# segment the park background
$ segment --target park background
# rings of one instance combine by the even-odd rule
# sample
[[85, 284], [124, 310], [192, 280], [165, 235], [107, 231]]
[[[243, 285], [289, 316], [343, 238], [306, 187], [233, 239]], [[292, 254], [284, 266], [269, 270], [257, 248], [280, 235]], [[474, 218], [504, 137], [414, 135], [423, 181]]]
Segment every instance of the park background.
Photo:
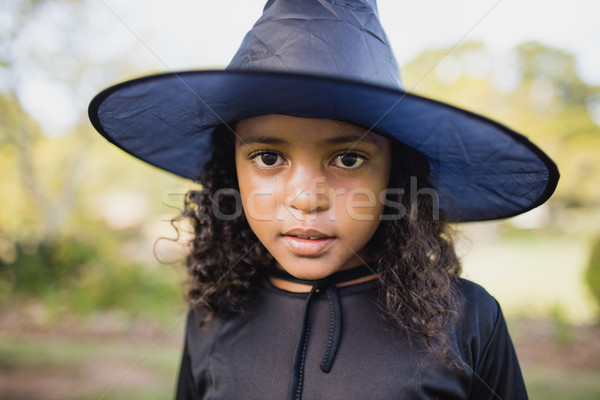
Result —
[[[183, 318], [187, 309], [181, 287], [185, 277], [180, 262], [184, 250], [170, 222], [179, 213], [185, 192], [195, 185], [146, 165], [110, 145], [92, 129], [85, 110], [93, 95], [108, 85], [145, 74], [174, 70], [224, 67], [262, 10], [263, 0], [175, 1], [93, 0], [0, 0], [0, 399], [171, 399], [182, 345]], [[379, 0], [380, 15], [401, 66], [406, 89], [483, 114], [525, 134], [557, 161], [562, 177], [554, 196], [544, 205], [520, 217], [495, 222], [458, 224], [458, 250], [464, 262], [464, 276], [482, 285], [499, 300], [506, 315], [532, 399], [596, 399], [600, 397], [600, 333], [593, 275], [586, 281], [586, 268], [600, 231], [600, 25], [595, 21], [600, 5], [592, 1], [553, 2], [533, 0], [495, 0], [419, 1]]]

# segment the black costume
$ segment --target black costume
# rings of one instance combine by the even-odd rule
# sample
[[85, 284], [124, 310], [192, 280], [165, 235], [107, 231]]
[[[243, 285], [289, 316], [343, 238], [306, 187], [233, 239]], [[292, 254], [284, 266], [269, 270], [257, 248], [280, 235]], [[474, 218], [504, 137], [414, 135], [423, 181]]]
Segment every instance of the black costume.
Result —
[[[518, 362], [498, 303], [479, 285], [460, 279], [462, 306], [457, 323], [450, 334], [451, 350], [465, 367], [460, 370], [430, 353], [426, 347], [414, 340], [410, 342], [405, 333], [385, 319], [375, 303], [380, 281], [375, 280], [336, 289], [339, 295], [343, 325], [340, 341], [329, 372], [323, 372], [322, 366], [331, 346], [334, 307], [328, 291], [322, 290], [315, 292], [311, 304], [307, 306], [308, 293], [293, 293], [275, 287], [265, 279], [255, 305], [243, 314], [226, 317], [218, 316], [199, 327], [208, 311], [191, 312], [188, 317], [186, 339], [177, 392], [177, 399], [284, 399], [288, 398], [317, 399], [491, 399], [514, 400], [528, 399]], [[305, 307], [310, 309], [305, 326], [308, 330], [305, 347], [300, 348], [299, 337]], [[293, 377], [294, 363], [299, 359], [301, 363], [299, 391], [294, 395], [293, 382], [299, 377]]]

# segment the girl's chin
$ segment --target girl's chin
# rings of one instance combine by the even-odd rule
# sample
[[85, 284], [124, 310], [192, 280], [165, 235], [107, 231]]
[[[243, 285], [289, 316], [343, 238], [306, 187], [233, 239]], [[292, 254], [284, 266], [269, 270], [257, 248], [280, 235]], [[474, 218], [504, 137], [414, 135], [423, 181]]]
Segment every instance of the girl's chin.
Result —
[[298, 260], [300, 261], [288, 263], [291, 265], [286, 264], [282, 265], [278, 263], [277, 266], [297, 278], [308, 280], [315, 280], [324, 278], [345, 268], [341, 266], [337, 267], [330, 262], [326, 262], [325, 260]]

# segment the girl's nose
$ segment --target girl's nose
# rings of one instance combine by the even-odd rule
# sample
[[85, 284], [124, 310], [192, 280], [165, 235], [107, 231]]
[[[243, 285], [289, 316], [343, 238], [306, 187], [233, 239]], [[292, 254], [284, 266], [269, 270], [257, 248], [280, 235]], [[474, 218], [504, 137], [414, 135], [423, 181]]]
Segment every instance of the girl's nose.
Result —
[[327, 210], [330, 202], [326, 177], [324, 173], [317, 169], [305, 168], [300, 168], [293, 172], [286, 184], [284, 203], [288, 207], [307, 213], [312, 213]]

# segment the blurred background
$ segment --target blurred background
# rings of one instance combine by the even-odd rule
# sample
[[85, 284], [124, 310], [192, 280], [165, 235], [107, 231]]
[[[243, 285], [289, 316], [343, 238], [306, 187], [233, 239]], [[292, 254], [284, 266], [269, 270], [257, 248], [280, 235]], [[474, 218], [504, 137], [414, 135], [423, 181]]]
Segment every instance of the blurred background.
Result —
[[[260, 13], [265, 1], [144, 0], [0, 0], [0, 399], [171, 399], [182, 345], [182, 318], [187, 310], [183, 297], [182, 245], [169, 221], [179, 213], [185, 192], [195, 185], [145, 165], [110, 145], [91, 128], [86, 112], [90, 99], [105, 86], [140, 75], [171, 70], [224, 67]], [[600, 399], [600, 210], [600, 45], [599, 2], [576, 0], [567, 3], [530, 0], [476, 0], [402, 2], [395, 0], [378, 0], [380, 16], [402, 67], [406, 89], [481, 113], [527, 135], [556, 161], [563, 176], [555, 194], [546, 204], [522, 216], [497, 222], [457, 225], [458, 249], [464, 264], [464, 276], [483, 285], [500, 302], [507, 317], [532, 399]]]

